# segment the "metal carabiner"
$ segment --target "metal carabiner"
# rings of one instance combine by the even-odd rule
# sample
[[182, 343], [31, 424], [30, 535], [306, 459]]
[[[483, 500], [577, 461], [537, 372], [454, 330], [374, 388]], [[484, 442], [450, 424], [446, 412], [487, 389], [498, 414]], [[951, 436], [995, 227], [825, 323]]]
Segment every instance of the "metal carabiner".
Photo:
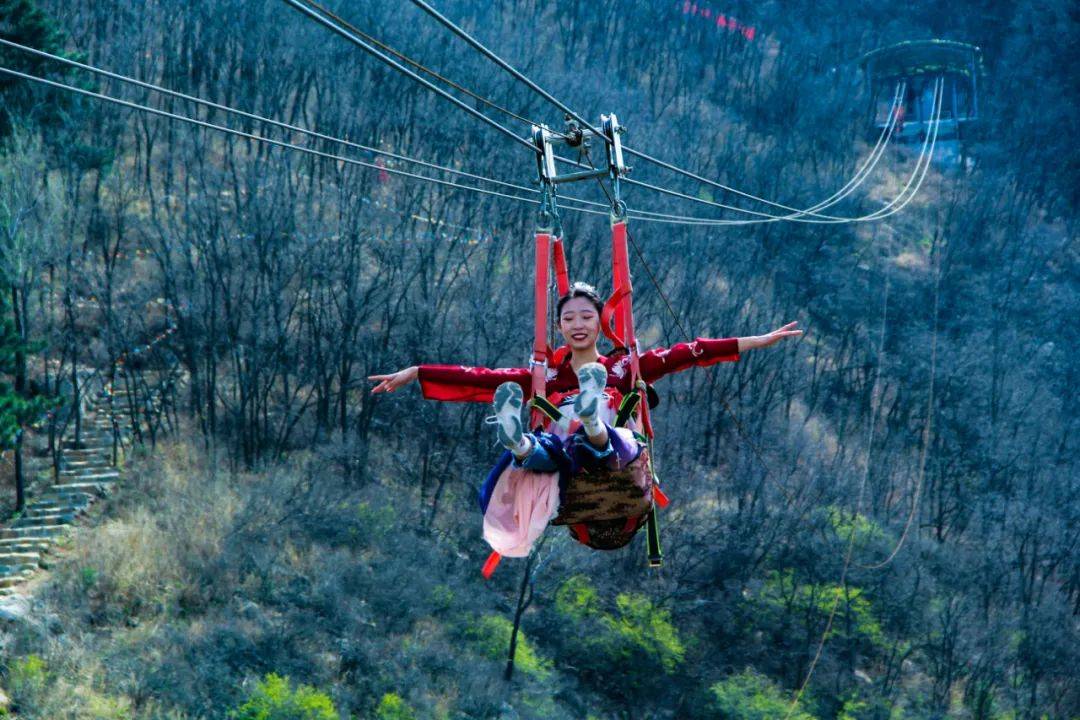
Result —
[[616, 189], [615, 198], [612, 204], [611, 213], [611, 219], [613, 223], [625, 221], [627, 218], [627, 206], [625, 202], [618, 198], [618, 194]]
[[557, 227], [561, 224], [559, 219], [554, 197], [554, 190], [552, 186], [545, 184], [537, 216], [537, 222], [538, 230], [542, 232], [553, 233]]

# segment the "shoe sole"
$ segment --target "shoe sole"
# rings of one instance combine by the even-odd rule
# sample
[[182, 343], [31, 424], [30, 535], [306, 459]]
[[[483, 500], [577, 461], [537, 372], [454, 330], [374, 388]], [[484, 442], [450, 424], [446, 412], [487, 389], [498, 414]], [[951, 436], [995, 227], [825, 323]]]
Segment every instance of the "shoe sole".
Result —
[[597, 411], [599, 397], [590, 393], [589, 396], [588, 407], [586, 407], [583, 401], [585, 394], [583, 393], [578, 395], [574, 402], [574, 410], [579, 418], [589, 417], [595, 415]]
[[497, 426], [497, 435], [500, 443], [507, 447], [516, 447], [522, 440], [524, 433], [520, 413], [523, 402], [523, 393], [520, 386], [515, 383], [504, 383], [496, 389], [493, 401], [493, 409], [497, 417], [501, 415], [503, 410], [509, 405], [514, 409], [515, 413], [512, 417], [514, 424], [513, 436], [509, 435], [505, 430], [501, 421]]
[[[606, 386], [607, 376], [607, 369], [598, 363], [590, 363], [581, 367], [577, 373], [579, 384], [580, 392], [574, 403], [574, 410], [578, 417], [595, 415], [598, 408], [599, 398]], [[588, 406], [586, 407], [586, 396]]]
[[598, 391], [602, 392], [607, 383], [607, 372], [605, 368], [598, 363], [589, 363], [578, 370], [577, 375], [579, 382], [579, 387], [586, 389], [584, 386], [589, 385], [591, 389], [595, 388]]

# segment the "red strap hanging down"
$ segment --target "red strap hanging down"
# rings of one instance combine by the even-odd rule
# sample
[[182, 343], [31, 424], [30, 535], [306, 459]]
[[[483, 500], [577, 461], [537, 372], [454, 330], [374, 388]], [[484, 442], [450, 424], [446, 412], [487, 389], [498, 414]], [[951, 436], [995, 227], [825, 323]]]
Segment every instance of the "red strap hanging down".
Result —
[[[617, 328], [618, 319], [622, 313], [622, 302], [631, 294], [631, 288], [623, 285], [616, 287], [602, 309], [601, 316], [601, 328], [607, 338], [617, 347], [623, 347], [625, 343]], [[617, 323], [613, 327], [613, 320]]]
[[482, 574], [485, 579], [490, 579], [498, 564], [502, 556], [498, 552], [493, 551], [486, 560], [482, 568]]
[[662, 509], [667, 507], [670, 503], [670, 500], [657, 484], [653, 484], [653, 498], [657, 506]]
[[[631, 362], [631, 376], [633, 385], [638, 392], [644, 393], [638, 386], [641, 377], [639, 356], [634, 328], [633, 307], [633, 292], [629, 264], [627, 245], [627, 228], [625, 219], [612, 223], [612, 251], [615, 291], [609, 300], [615, 320], [615, 334], [623, 340], [623, 345], [628, 349]], [[643, 432], [651, 438], [653, 434], [648, 412], [647, 398], [643, 395], [636, 411]]]
[[[532, 392], [534, 397], [546, 397], [546, 363], [548, 348], [547, 335], [548, 288], [550, 265], [550, 248], [552, 235], [539, 231], [536, 235], [535, 251], [534, 320], [534, 341], [531, 370], [532, 380]], [[531, 426], [535, 427], [543, 423], [543, 415], [535, 408], [531, 414]]]
[[569, 291], [569, 276], [567, 263], [562, 238], [554, 236], [553, 253], [553, 258], [555, 270], [557, 291], [560, 298], [566, 295]]
[[575, 535], [576, 538], [581, 544], [588, 545], [590, 540], [590, 536], [587, 525], [583, 523], [579, 523], [570, 526]]
[[629, 348], [631, 339], [627, 333], [627, 317], [626, 310], [632, 301], [630, 297], [632, 290], [629, 268], [627, 248], [626, 225], [625, 221], [619, 221], [612, 224], [612, 259], [613, 293], [609, 302], [614, 304], [616, 311], [614, 315], [614, 333], [620, 340], [622, 345]]

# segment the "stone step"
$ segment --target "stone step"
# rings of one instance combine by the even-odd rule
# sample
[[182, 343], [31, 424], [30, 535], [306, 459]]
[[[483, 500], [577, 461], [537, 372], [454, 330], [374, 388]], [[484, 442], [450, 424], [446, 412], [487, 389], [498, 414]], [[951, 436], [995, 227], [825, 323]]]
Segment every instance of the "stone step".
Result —
[[60, 467], [60, 472], [88, 468], [94, 468], [102, 466], [108, 467], [112, 467], [111, 458], [111, 452], [107, 452], [91, 456], [86, 456], [75, 460], [71, 460], [62, 456]]
[[84, 479], [76, 482], [59, 483], [50, 487], [48, 492], [59, 494], [82, 493], [91, 493], [100, 495], [108, 492], [115, 483], [107, 480], [99, 481], [90, 481]]
[[111, 462], [111, 452], [75, 461], [86, 464], [78, 465], [70, 465], [66, 460], [62, 458], [60, 472], [70, 472], [82, 469], [110, 469], [114, 467]]
[[11, 588], [24, 582], [30, 578], [34, 573], [32, 571], [28, 571], [22, 573], [0, 577], [0, 588]]
[[51, 538], [33, 538], [29, 539], [19, 538], [0, 538], [0, 552], [28, 552], [45, 553], [50, 552], [53, 546], [53, 542]]
[[[91, 440], [100, 439], [104, 440], [113, 438], [111, 430], [83, 426], [78, 439], [83, 442]], [[65, 440], [73, 441], [75, 438], [74, 432], [70, 432], [65, 435]]]
[[111, 445], [107, 448], [96, 449], [94, 452], [75, 456], [70, 455], [70, 451], [64, 451], [61, 455], [60, 461], [61, 469], [70, 468], [75, 468], [102, 463], [110, 463], [112, 459], [112, 448]]
[[71, 475], [80, 472], [108, 472], [116, 469], [111, 463], [104, 459], [73, 466], [64, 464], [61, 468], [60, 473]]
[[42, 495], [41, 497], [34, 500], [28, 505], [27, 510], [54, 512], [61, 510], [70, 509], [73, 511], [85, 511], [96, 498], [94, 495], [85, 495], [82, 497], [67, 497], [61, 498]]
[[71, 472], [77, 470], [95, 468], [104, 465], [111, 468], [112, 455], [112, 451], [110, 447], [107, 451], [101, 452], [95, 455], [90, 455], [74, 459], [61, 456], [61, 472]]
[[[94, 459], [100, 457], [107, 456], [107, 453], [97, 449], [92, 450], [74, 449], [69, 449], [62, 452], [62, 459], [67, 460], [79, 460]], [[108, 450], [111, 452], [111, 446]]]
[[[119, 414], [123, 414], [129, 412], [133, 408], [138, 411], [143, 410], [147, 404], [147, 399], [145, 395], [140, 395], [133, 398], [127, 396], [119, 397], [115, 397], [112, 407]], [[95, 407], [100, 408], [103, 413], [107, 413], [109, 408], [108, 401], [95, 405]], [[159, 406], [161, 402], [156, 396], [149, 401], [155, 407]]]
[[70, 468], [61, 469], [59, 473], [63, 476], [68, 476], [83, 475], [105, 473], [112, 473], [117, 472], [114, 466], [108, 465], [105, 467], [92, 467]]
[[27, 564], [36, 566], [40, 561], [42, 555], [38, 552], [29, 551], [17, 552], [7, 552], [0, 550], [0, 565]]
[[69, 480], [80, 482], [108, 482], [117, 480], [119, 477], [119, 472], [115, 470], [108, 470], [104, 471], [98, 470], [88, 470], [84, 471], [61, 471], [60, 476], [65, 483]]
[[96, 500], [100, 495], [98, 490], [86, 490], [50, 491], [43, 495], [43, 499], [60, 503], [67, 503], [88, 505]]
[[91, 463], [110, 460], [111, 455], [111, 446], [106, 453], [85, 453], [77, 455], [72, 455], [70, 450], [61, 454], [61, 464], [65, 464], [70, 465], [78, 463]]
[[74, 450], [82, 450], [100, 454], [110, 453], [112, 449], [112, 444], [111, 439], [106, 442], [97, 442], [99, 441], [88, 442], [84, 441], [77, 444], [73, 441], [65, 441], [61, 448], [62, 454], [67, 454]]
[[28, 526], [0, 528], [0, 538], [31, 538], [54, 537], [65, 533], [70, 526], [66, 525], [55, 526], [53, 525], [26, 525]]
[[56, 515], [68, 515], [76, 517], [86, 512], [88, 508], [88, 503], [56, 503], [47, 505], [34, 505], [28, 506], [22, 516], [26, 518], [32, 518]]
[[36, 571], [40, 568], [37, 563], [21, 563], [9, 564], [0, 562], [0, 577], [15, 575]]
[[73, 438], [65, 438], [61, 448], [62, 452], [66, 453], [72, 450], [99, 450], [111, 449], [113, 442], [113, 438], [111, 435], [91, 437], [82, 436], [77, 444]]
[[47, 514], [22, 517], [15, 521], [11, 526], [17, 528], [31, 526], [50, 526], [69, 525], [75, 521], [75, 514], [52, 513]]

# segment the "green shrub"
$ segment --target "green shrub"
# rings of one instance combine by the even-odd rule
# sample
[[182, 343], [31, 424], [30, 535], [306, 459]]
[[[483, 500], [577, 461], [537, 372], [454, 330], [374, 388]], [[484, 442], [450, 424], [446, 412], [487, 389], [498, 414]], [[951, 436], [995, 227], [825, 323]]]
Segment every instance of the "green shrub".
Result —
[[596, 590], [584, 575], [575, 575], [563, 582], [556, 593], [555, 603], [557, 611], [571, 619], [582, 620], [597, 613], [599, 609], [598, 595]]
[[414, 712], [397, 693], [385, 693], [376, 709], [375, 720], [416, 720], [416, 716]]
[[87, 590], [91, 588], [97, 583], [99, 574], [95, 568], [91, 567], [83, 567], [80, 572], [80, 578], [83, 588]]
[[550, 639], [560, 643], [559, 655], [572, 658], [573, 666], [586, 681], [621, 703], [649, 702], [668, 682], [667, 676], [677, 672], [686, 656], [685, 644], [668, 611], [658, 606], [646, 595], [638, 593], [618, 593], [612, 599], [604, 598], [593, 584], [582, 576], [574, 576], [565, 581], [556, 592], [555, 605], [557, 634]]
[[[497, 661], [506, 659], [513, 627], [511, 621], [500, 615], [484, 615], [476, 624], [466, 630], [466, 635], [477, 647], [483, 655]], [[515, 668], [525, 674], [538, 679], [544, 679], [549, 676], [552, 668], [551, 662], [540, 656], [519, 627], [515, 656]]]
[[380, 541], [395, 531], [398, 526], [398, 519], [394, 508], [388, 504], [372, 504], [368, 502], [362, 502], [357, 505], [356, 516], [358, 523], [359, 536], [357, 540], [363, 545]]
[[570, 578], [561, 585], [556, 594], [556, 610], [568, 620], [568, 631], [578, 637], [574, 642], [586, 645], [577, 654], [585, 653], [603, 665], [620, 665], [632, 661], [631, 666], [637, 666], [643, 659], [650, 660], [664, 673], [671, 673], [684, 659], [685, 647], [667, 611], [654, 605], [646, 596], [634, 593], [621, 593], [616, 596], [614, 614], [602, 608], [598, 593], [585, 577], [578, 575]]
[[48, 673], [45, 661], [41, 657], [32, 654], [22, 658], [17, 658], [11, 661], [8, 666], [8, 688], [16, 702], [33, 697], [41, 693], [44, 689], [48, 679]]
[[844, 631], [848, 624], [838, 620], [845, 617], [850, 618], [852, 639], [859, 639], [874, 647], [882, 647], [887, 639], [870, 602], [860, 588], [833, 584], [801, 584], [796, 581], [793, 572], [788, 571], [771, 573], [763, 588], [760, 599], [765, 609], [779, 616], [816, 617], [818, 622], [824, 624], [835, 605], [836, 618], [826, 639]]
[[88, 720], [132, 720], [133, 714], [130, 700], [122, 696], [117, 697], [103, 694], [87, 688], [83, 688], [76, 693], [81, 713], [75, 717]]
[[826, 510], [829, 522], [836, 536], [846, 543], [850, 541], [854, 542], [857, 547], [866, 547], [885, 538], [885, 533], [879, 525], [864, 515], [857, 513], [853, 514], [846, 510], [835, 506], [829, 506]]
[[789, 720], [817, 720], [814, 716], [796, 707], [788, 716], [792, 701], [768, 678], [747, 668], [743, 673], [730, 677], [710, 687], [712, 705], [710, 709], [717, 720], [775, 720], [779, 718], [789, 718]]
[[228, 717], [234, 720], [339, 720], [339, 715], [331, 699], [325, 694], [309, 686], [300, 685], [294, 690], [287, 678], [272, 673], [259, 682], [244, 704], [229, 713]]
[[452, 609], [455, 599], [455, 595], [452, 589], [446, 584], [439, 584], [432, 589], [431, 594], [431, 601], [433, 608], [439, 611], [446, 611]]
[[656, 606], [645, 596], [632, 593], [621, 593], [616, 598], [617, 616], [605, 615], [601, 621], [609, 631], [617, 646], [616, 652], [629, 662], [643, 654], [653, 656], [665, 673], [671, 673], [684, 659], [685, 649], [677, 631], [671, 621], [669, 612]]

